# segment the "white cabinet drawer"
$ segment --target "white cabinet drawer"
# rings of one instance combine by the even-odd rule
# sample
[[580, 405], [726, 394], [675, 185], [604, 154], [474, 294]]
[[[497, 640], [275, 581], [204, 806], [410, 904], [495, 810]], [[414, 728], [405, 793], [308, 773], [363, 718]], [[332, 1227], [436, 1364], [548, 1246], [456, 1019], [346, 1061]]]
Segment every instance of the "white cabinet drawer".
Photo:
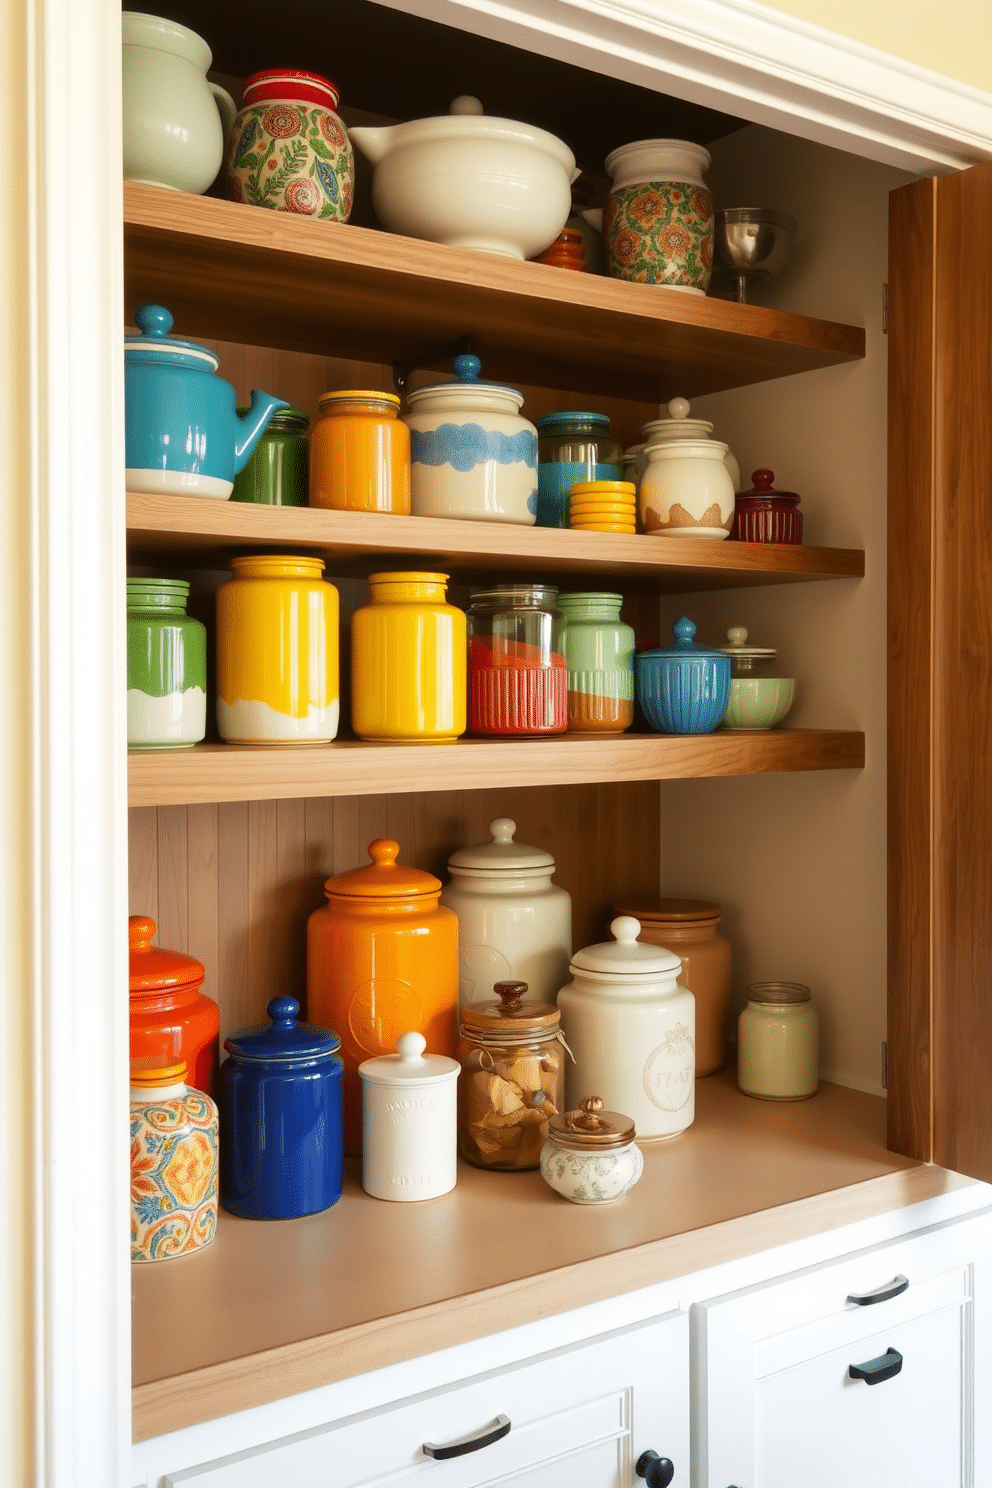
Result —
[[[975, 1401], [990, 1389], [989, 1357], [992, 1218], [985, 1214], [692, 1307], [692, 1326], [698, 1396], [694, 1418], [694, 1488], [900, 1488], [912, 1480], [934, 1488], [992, 1488], [987, 1432], [979, 1418], [974, 1456], [971, 1441]], [[851, 1372], [888, 1354], [899, 1371], [870, 1383]], [[874, 1293], [882, 1299], [860, 1306], [850, 1298]]]
[[[556, 1350], [511, 1367], [252, 1450], [162, 1477], [161, 1488], [331, 1488], [373, 1488], [373, 1484], [414, 1485], [424, 1488], [480, 1488], [509, 1480], [518, 1488], [633, 1488], [635, 1459], [650, 1447], [676, 1464], [673, 1488], [689, 1488], [688, 1317], [681, 1312], [573, 1347]], [[485, 1433], [499, 1415], [509, 1417], [510, 1429], [498, 1441], [441, 1461], [425, 1454], [424, 1443], [443, 1445]]]

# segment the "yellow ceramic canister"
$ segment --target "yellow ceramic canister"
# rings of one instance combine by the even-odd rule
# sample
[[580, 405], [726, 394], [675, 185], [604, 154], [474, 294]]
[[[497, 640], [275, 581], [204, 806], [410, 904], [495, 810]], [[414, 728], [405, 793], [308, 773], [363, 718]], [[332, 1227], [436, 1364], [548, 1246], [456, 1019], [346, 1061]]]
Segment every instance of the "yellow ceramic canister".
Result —
[[428, 1053], [454, 1055], [459, 972], [456, 915], [438, 902], [442, 883], [430, 873], [397, 864], [398, 842], [377, 838], [367, 849], [373, 864], [329, 878], [324, 885], [327, 902], [309, 916], [307, 931], [307, 1013], [310, 1021], [339, 1033], [344, 1064], [344, 1137], [346, 1153], [361, 1153], [362, 1088], [357, 1066], [370, 1057], [395, 1053], [399, 1036], [412, 1030], [424, 1036]]
[[217, 591], [217, 720], [220, 737], [228, 743], [327, 743], [336, 736], [339, 715], [338, 594], [335, 587], [321, 577], [325, 565], [321, 559], [291, 555], [237, 557], [230, 561], [235, 577]]
[[362, 390], [329, 391], [319, 401], [320, 419], [311, 427], [309, 458], [309, 505], [334, 509], [409, 514], [411, 509], [410, 435], [408, 426], [398, 418], [400, 398], [393, 394]]
[[466, 620], [464, 612], [444, 602], [448, 575], [428, 572], [391, 572], [370, 575], [371, 603], [355, 612], [352, 621], [352, 728], [360, 738], [379, 741], [452, 741], [466, 729]]

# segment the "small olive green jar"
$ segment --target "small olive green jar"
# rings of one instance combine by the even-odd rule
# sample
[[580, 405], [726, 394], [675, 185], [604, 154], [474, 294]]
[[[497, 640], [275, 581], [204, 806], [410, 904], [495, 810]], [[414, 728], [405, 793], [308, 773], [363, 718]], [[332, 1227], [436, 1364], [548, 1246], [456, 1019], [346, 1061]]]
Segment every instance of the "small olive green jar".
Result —
[[182, 580], [162, 578], [128, 578], [127, 583], [127, 691], [128, 747], [134, 749], [188, 748], [204, 738], [206, 729], [206, 632], [203, 624], [185, 613], [190, 584]]
[[[306, 506], [308, 502], [308, 416], [300, 410], [286, 409], [274, 413], [252, 456], [240, 474], [235, 477], [231, 500], [242, 502], [280, 506]], [[239, 414], [247, 410], [239, 408]]]

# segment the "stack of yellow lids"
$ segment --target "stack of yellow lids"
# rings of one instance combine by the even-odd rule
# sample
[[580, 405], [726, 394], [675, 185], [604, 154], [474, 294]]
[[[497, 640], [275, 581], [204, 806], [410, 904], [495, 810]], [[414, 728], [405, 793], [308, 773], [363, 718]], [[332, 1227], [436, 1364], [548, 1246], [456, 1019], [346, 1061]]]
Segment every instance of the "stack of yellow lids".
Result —
[[605, 480], [573, 484], [570, 493], [570, 524], [573, 529], [628, 534], [635, 533], [636, 501], [636, 488], [634, 483], [617, 480]]

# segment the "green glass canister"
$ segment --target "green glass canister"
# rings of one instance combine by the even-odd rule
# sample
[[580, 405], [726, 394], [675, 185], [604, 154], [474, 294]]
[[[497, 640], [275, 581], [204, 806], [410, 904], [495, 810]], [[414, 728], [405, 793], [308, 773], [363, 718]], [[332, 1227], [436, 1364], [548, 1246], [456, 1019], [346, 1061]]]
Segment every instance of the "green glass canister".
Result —
[[186, 613], [189, 584], [183, 580], [163, 578], [128, 578], [127, 583], [127, 739], [129, 749], [187, 748], [204, 739], [206, 728], [206, 632], [203, 624]]
[[618, 734], [630, 727], [634, 716], [634, 630], [620, 619], [622, 595], [606, 592], [560, 593], [556, 604], [566, 620], [564, 651], [567, 666], [569, 730], [577, 733]]
[[[306, 506], [308, 502], [308, 439], [309, 417], [298, 409], [277, 410], [270, 420], [253, 455], [240, 474], [235, 477], [231, 500], [278, 506]], [[238, 408], [239, 416], [247, 410]]]
[[537, 526], [567, 528], [570, 524], [570, 491], [573, 484], [604, 480], [619, 480], [622, 476], [622, 447], [611, 434], [609, 416], [601, 413], [568, 411], [549, 413], [534, 420], [538, 435], [538, 493]]

